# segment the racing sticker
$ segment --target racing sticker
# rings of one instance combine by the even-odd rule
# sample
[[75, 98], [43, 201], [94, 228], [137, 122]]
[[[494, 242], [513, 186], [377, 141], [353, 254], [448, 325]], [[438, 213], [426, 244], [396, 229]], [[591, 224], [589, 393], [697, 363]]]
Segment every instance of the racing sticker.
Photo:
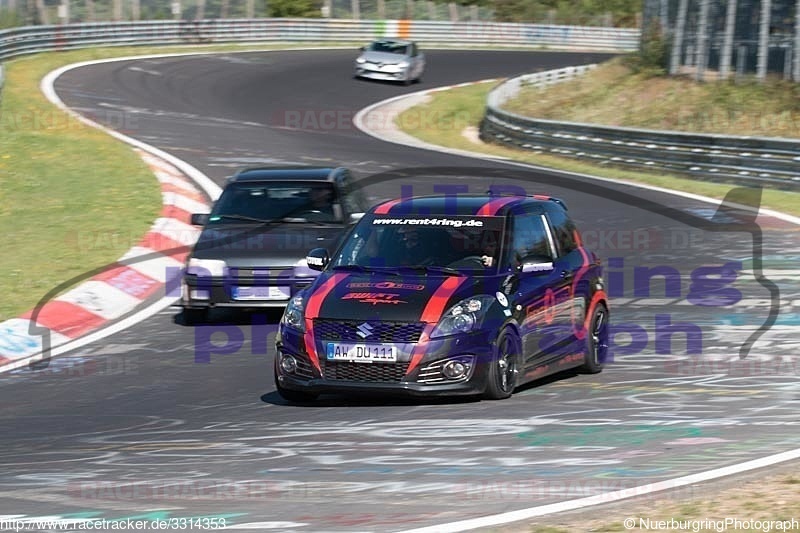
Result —
[[410, 290], [420, 291], [425, 289], [425, 285], [419, 284], [404, 283], [391, 281], [384, 281], [382, 282], [356, 282], [348, 283], [346, 287], [353, 289], [387, 289]]
[[370, 303], [374, 305], [379, 304], [396, 304], [407, 303], [407, 301], [399, 299], [400, 294], [392, 293], [364, 292], [351, 292], [346, 294], [341, 298], [344, 300], [356, 300], [363, 303]]

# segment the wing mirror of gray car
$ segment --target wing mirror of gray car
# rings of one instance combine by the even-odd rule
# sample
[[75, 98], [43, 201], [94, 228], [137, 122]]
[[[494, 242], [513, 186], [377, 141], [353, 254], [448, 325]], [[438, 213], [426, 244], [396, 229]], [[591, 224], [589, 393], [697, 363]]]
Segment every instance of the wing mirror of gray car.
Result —
[[313, 270], [320, 271], [323, 271], [328, 264], [330, 259], [327, 249], [323, 248], [315, 248], [308, 252], [306, 259], [307, 267]]
[[209, 213], [195, 213], [191, 215], [190, 221], [192, 225], [199, 226], [205, 226], [209, 219]]
[[522, 260], [520, 270], [523, 273], [547, 273], [553, 271], [554, 268], [552, 258], [540, 255], [530, 255], [524, 257]]

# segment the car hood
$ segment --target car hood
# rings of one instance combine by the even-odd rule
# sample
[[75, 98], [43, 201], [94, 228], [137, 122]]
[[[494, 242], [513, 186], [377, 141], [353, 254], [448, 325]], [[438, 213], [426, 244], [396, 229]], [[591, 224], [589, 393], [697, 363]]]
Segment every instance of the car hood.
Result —
[[[465, 298], [486, 292], [490, 287], [494, 288], [503, 277], [442, 276], [438, 275], [416, 276], [406, 276], [329, 271], [322, 274], [307, 294], [306, 307], [306, 318], [323, 318], [345, 320], [377, 320], [413, 322], [422, 321], [435, 323], [454, 304]], [[487, 291], [494, 295], [496, 289]]]
[[408, 61], [408, 57], [404, 55], [383, 52], [371, 51], [367, 51], [362, 53], [360, 57], [365, 60], [374, 63], [395, 64], [404, 61]]
[[284, 225], [270, 226], [266, 229], [250, 224], [204, 227], [191, 256], [200, 259], [224, 259], [229, 267], [264, 266], [287, 267], [296, 265], [298, 261], [305, 259], [309, 250], [320, 247], [333, 252], [345, 230], [342, 226], [319, 225], [311, 226]]

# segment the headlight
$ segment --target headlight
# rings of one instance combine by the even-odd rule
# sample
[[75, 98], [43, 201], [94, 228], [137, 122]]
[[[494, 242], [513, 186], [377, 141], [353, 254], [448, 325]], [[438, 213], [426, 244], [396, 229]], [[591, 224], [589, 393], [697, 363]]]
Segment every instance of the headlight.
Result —
[[281, 320], [281, 324], [288, 326], [301, 331], [305, 331], [304, 307], [305, 303], [304, 297], [299, 295], [292, 298], [285, 309]]
[[365, 63], [367, 61], [364, 58], [360, 57], [356, 59], [356, 63], [361, 64]]
[[456, 333], [467, 332], [479, 327], [492, 303], [495, 301], [495, 297], [490, 295], [480, 295], [478, 296], [465, 299], [452, 306], [442, 317], [432, 333], [431, 338], [439, 337], [449, 335]]
[[407, 68], [410, 66], [410, 63], [406, 61], [403, 61], [399, 63], [398, 62], [397, 66], [402, 69]]
[[201, 277], [221, 277], [226, 275], [227, 271], [227, 265], [225, 261], [221, 260], [202, 259], [190, 258], [187, 267], [187, 274], [192, 274]]

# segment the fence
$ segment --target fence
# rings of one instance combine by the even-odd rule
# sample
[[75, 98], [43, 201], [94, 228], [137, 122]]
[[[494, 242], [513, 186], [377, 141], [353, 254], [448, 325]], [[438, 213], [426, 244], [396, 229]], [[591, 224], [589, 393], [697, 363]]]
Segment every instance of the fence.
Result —
[[800, 83], [800, 1], [791, 0], [643, 0], [643, 26], [648, 37], [662, 39], [667, 46], [665, 59], [671, 74], [691, 74], [697, 79], [726, 79], [733, 74], [739, 76], [754, 72], [757, 79], [764, 80], [769, 72]]
[[481, 124], [481, 139], [490, 142], [496, 142], [532, 151], [582, 159], [594, 163], [679, 173], [698, 179], [768, 186], [789, 190], [800, 190], [800, 140], [671, 132], [554, 121], [525, 117], [503, 110], [503, 104], [515, 96], [522, 84], [544, 85], [566, 80], [587, 72], [592, 66], [563, 69], [519, 77], [498, 86], [489, 94], [485, 116]]
[[181, 19], [208, 19], [290, 17], [334, 18], [358, 20], [387, 19], [405, 19], [451, 21], [494, 21], [494, 12], [490, 7], [474, 5], [466, 6], [459, 3], [427, 0], [324, 0], [312, 2], [280, 2], [245, 0], [0, 0], [0, 24], [11, 25], [47, 25], [55, 23], [108, 22]]
[[160, 21], [74, 24], [51, 26], [32, 26], [0, 31], [0, 60], [30, 53], [95, 46], [158, 45], [197, 43], [260, 42], [266, 43], [318, 42], [365, 42], [378, 37], [396, 37], [413, 39], [424, 45], [493, 45], [566, 49], [584, 49], [610, 51], [630, 51], [637, 47], [639, 36], [639, 30], [590, 27], [551, 26], [534, 24], [451, 22], [396, 20], [276, 19], [257, 19], [225, 20], [207, 19], [191, 21]]

